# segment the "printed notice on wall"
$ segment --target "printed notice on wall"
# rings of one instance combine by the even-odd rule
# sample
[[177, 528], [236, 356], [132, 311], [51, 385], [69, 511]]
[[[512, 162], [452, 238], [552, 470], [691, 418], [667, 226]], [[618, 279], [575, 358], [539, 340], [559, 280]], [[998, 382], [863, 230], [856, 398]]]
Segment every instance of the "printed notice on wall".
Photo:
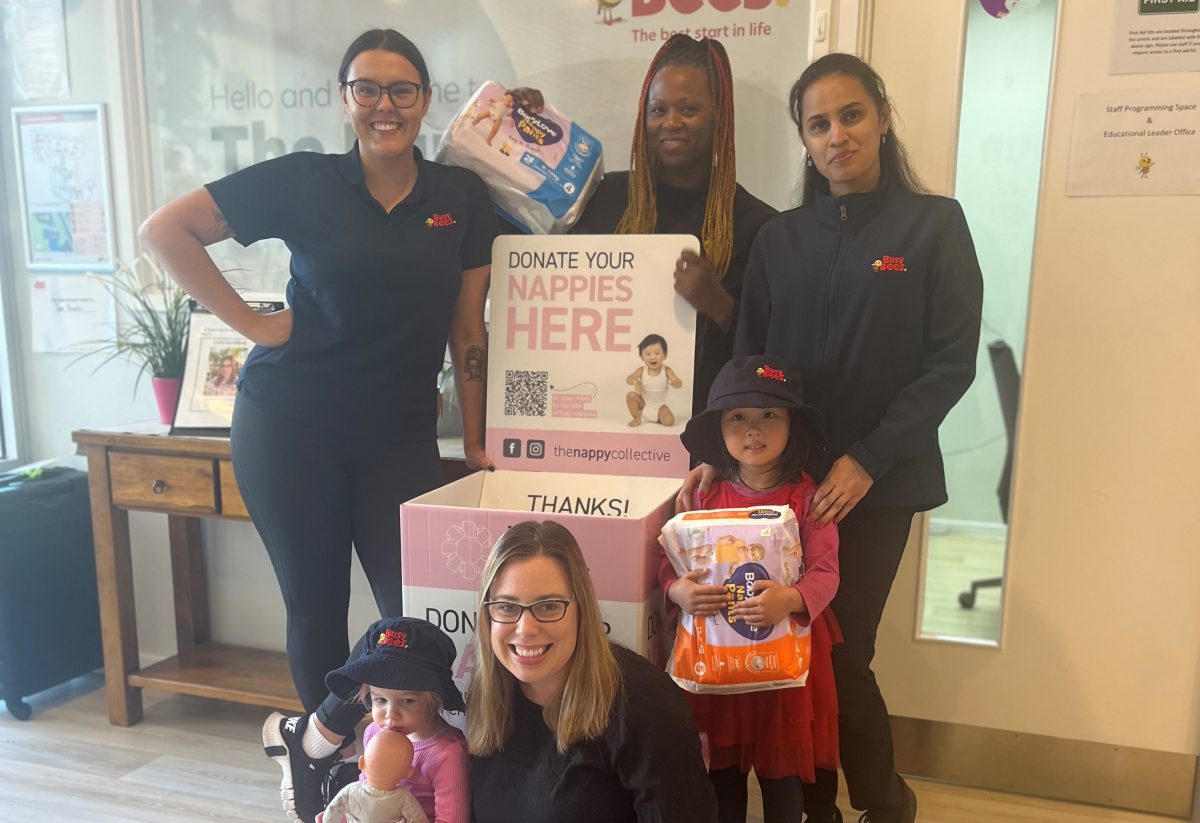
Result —
[[111, 338], [115, 320], [115, 306], [112, 294], [98, 277], [77, 275], [37, 276], [30, 285], [32, 351], [36, 353], [70, 353], [81, 354], [96, 351], [104, 345], [102, 341]]
[[1082, 94], [1077, 103], [1068, 172], [1067, 196], [1139, 195], [1195, 195], [1200, 193], [1200, 89], [1181, 89], [1171, 90], [1119, 90]]
[[1200, 71], [1200, 0], [1114, 0], [1109, 73], [1116, 74]]

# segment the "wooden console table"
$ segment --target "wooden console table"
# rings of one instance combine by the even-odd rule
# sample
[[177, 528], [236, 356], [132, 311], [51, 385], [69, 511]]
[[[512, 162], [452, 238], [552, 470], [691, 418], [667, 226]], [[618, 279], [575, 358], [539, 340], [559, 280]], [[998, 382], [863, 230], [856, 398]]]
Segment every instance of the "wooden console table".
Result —
[[[228, 439], [82, 429], [72, 434], [88, 465], [109, 722], [126, 727], [143, 719], [142, 688], [146, 687], [302, 713], [285, 654], [211, 642], [199, 517], [249, 520], [234, 478]], [[140, 670], [128, 514], [130, 510], [157, 512], [167, 515], [178, 655]], [[448, 476], [461, 476], [465, 470], [461, 459], [443, 459]]]

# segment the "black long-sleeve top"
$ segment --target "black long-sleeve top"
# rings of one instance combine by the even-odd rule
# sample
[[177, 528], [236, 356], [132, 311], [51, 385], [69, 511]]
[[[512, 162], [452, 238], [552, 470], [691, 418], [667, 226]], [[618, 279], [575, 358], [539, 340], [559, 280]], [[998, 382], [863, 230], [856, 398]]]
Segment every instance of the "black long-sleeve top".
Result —
[[[735, 302], [730, 328], [726, 331], [706, 316], [697, 315], [693, 415], [706, 407], [709, 389], [719, 369], [731, 359], [738, 315], [737, 303], [742, 291], [744, 273], [752, 244], [760, 228], [778, 213], [773, 207], [755, 197], [738, 184], [735, 191], [733, 207], [733, 246], [730, 262], [720, 284]], [[657, 220], [655, 234], [689, 234], [699, 238], [703, 226], [708, 190], [688, 191], [658, 184], [656, 188]], [[580, 220], [572, 229], [573, 234], [610, 234], [614, 232], [628, 206], [628, 172], [612, 172], [605, 175], [588, 204]], [[670, 277], [674, 272], [664, 272], [663, 276]]]
[[574, 745], [564, 753], [558, 753], [554, 736], [543, 720], [542, 709], [515, 690], [514, 733], [497, 753], [471, 759], [472, 823], [716, 823], [716, 799], [701, 756], [699, 735], [681, 691], [662, 670], [629, 650], [613, 644], [612, 648], [621, 670], [622, 686], [610, 716], [609, 726], [600, 737]]
[[820, 195], [815, 204], [783, 213], [762, 228], [751, 252], [743, 290], [734, 355], [765, 353], [781, 356], [801, 371], [807, 400], [825, 413], [828, 443], [824, 472], [837, 457], [849, 453], [875, 480], [862, 505], [932, 508], [946, 501], [945, 475], [936, 430], [974, 379], [982, 311], [982, 277], [966, 221], [959, 203], [949, 198], [905, 192], [886, 185], [874, 191], [837, 198]]

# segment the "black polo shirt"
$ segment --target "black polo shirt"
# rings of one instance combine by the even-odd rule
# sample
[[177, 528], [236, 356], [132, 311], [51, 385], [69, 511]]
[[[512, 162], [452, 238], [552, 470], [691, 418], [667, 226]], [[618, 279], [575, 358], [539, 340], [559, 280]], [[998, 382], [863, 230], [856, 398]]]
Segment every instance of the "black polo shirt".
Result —
[[414, 147], [419, 174], [411, 194], [389, 213], [367, 192], [357, 145], [344, 156], [299, 152], [262, 162], [206, 185], [242, 246], [267, 238], [282, 239], [292, 254], [287, 295], [294, 314], [291, 340], [277, 348], [255, 346], [240, 374], [239, 390], [287, 415], [314, 424], [347, 427], [396, 443], [421, 442], [436, 437], [436, 376], [443, 363], [452, 310], [460, 289], [462, 271], [489, 264], [497, 224], [486, 186], [473, 172], [426, 161]]

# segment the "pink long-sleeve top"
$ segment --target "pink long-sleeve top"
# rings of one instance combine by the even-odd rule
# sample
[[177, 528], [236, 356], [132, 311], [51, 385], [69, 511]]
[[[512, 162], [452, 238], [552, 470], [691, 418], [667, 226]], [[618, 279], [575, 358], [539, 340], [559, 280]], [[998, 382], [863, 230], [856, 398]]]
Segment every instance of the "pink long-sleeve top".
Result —
[[[442, 733], [426, 740], [413, 741], [414, 755], [414, 773], [409, 779], [401, 781], [400, 786], [411, 792], [422, 808], [431, 823], [470, 823], [470, 804], [467, 744], [462, 732], [450, 726]], [[370, 723], [363, 734], [363, 745], [382, 730], [374, 723]]]
[[[833, 522], [819, 527], [807, 515], [817, 488], [814, 481], [805, 474], [798, 480], [767, 491], [754, 490], [732, 481], [715, 482], [705, 496], [694, 498], [694, 508], [703, 510], [751, 507], [761, 505], [790, 506], [798, 521], [804, 564], [804, 576], [792, 586], [803, 596], [807, 611], [796, 613], [797, 618], [805, 627], [829, 605], [837, 591], [840, 579], [837, 529]], [[660, 562], [658, 578], [664, 594], [679, 577], [664, 552]], [[667, 598], [666, 605], [669, 610], [679, 608]]]

